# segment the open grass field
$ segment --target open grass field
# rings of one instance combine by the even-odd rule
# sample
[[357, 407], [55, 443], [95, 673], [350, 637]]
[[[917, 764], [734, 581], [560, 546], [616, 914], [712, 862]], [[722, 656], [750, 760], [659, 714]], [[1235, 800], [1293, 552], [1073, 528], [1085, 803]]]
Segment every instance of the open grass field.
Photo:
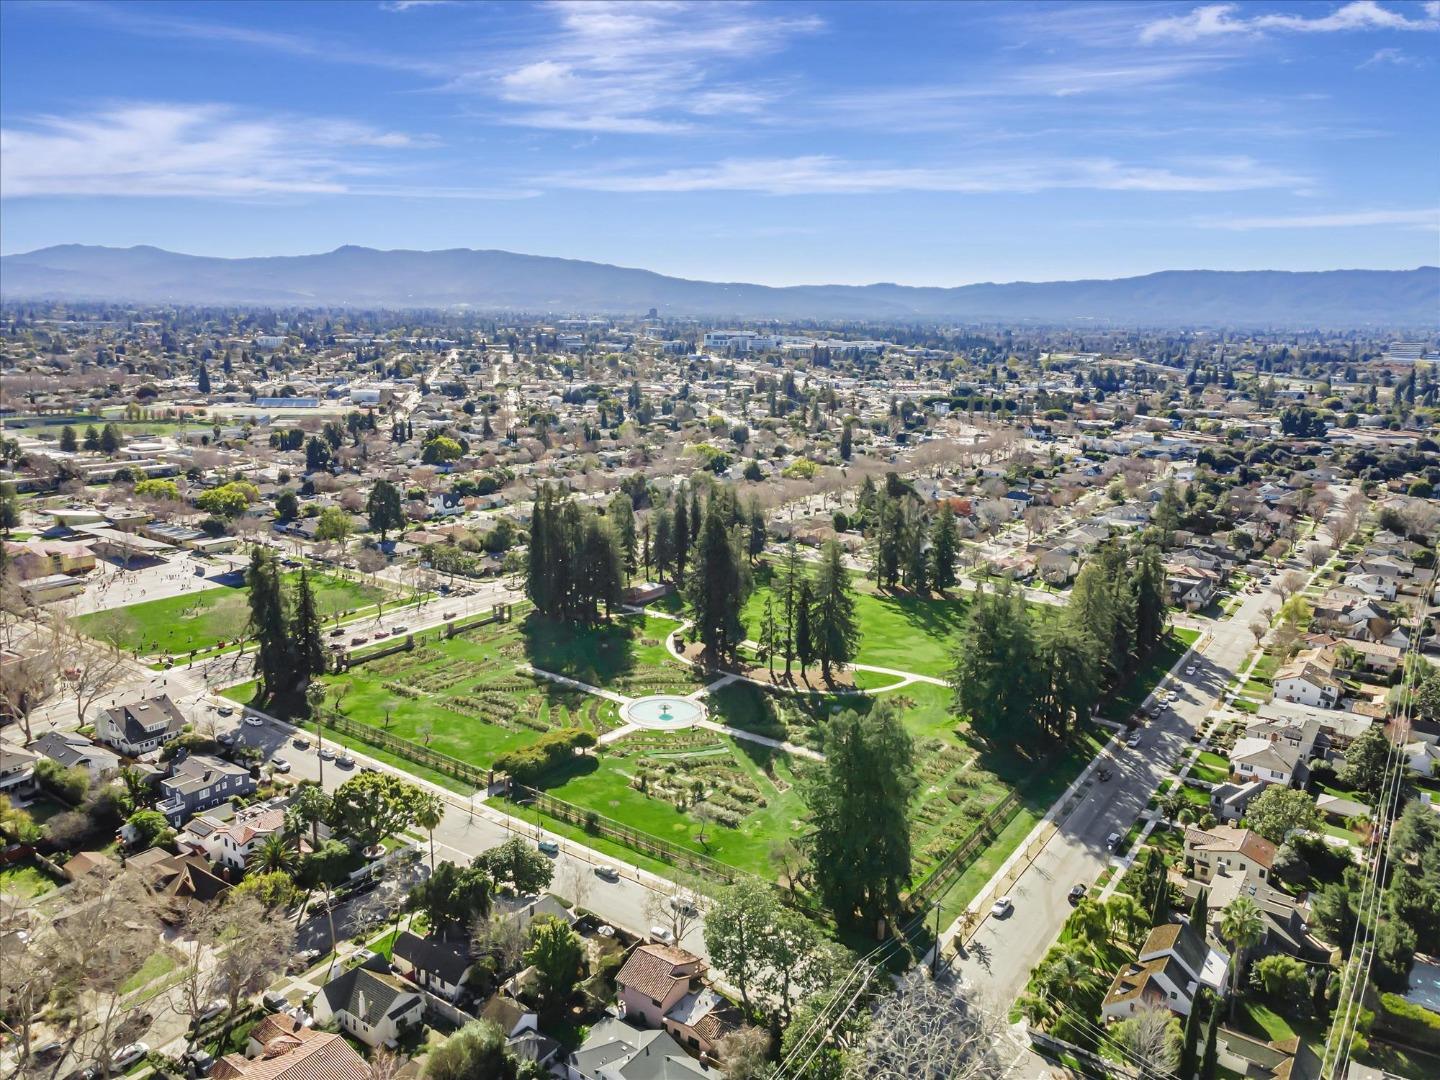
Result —
[[[249, 619], [247, 588], [223, 586], [80, 616], [73, 621], [83, 632], [114, 638], [122, 648], [146, 655], [180, 655], [240, 638]], [[319, 612], [326, 618], [375, 603], [392, 595], [380, 587], [319, 574], [310, 575]], [[287, 583], [294, 584], [299, 574], [286, 574]]]

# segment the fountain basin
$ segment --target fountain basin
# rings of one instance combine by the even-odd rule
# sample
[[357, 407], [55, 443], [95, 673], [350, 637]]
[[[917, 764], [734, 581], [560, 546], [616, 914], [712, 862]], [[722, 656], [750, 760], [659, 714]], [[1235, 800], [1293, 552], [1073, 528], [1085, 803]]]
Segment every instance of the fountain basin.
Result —
[[704, 705], [683, 696], [663, 694], [648, 696], [636, 699], [623, 706], [620, 711], [622, 720], [643, 728], [658, 730], [681, 730], [691, 727], [706, 717], [706, 709]]

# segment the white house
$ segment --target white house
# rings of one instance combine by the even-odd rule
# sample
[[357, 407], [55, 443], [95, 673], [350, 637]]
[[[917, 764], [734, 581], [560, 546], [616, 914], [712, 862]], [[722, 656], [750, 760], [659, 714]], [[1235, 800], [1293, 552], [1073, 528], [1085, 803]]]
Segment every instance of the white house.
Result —
[[127, 755], [138, 756], [156, 750], [182, 733], [187, 722], [168, 695], [103, 710], [97, 725], [97, 736], [100, 741]]
[[424, 1010], [424, 1001], [421, 995], [396, 976], [362, 967], [357, 967], [340, 975], [322, 987], [314, 999], [313, 1014], [318, 1026], [334, 1022], [342, 1031], [370, 1046], [393, 1045], [404, 1031], [421, 1021]]
[[1181, 1016], [1187, 1016], [1201, 987], [1207, 987], [1219, 996], [1225, 996], [1228, 975], [1228, 957], [1209, 947], [1200, 931], [1185, 924], [1173, 923], [1152, 928], [1135, 961], [1126, 965], [1115, 977], [1102, 1005], [1102, 1017], [1108, 1021], [1124, 1019], [1145, 1005], [1161, 1004]]
[[1341, 697], [1342, 685], [1333, 675], [1334, 658], [1323, 649], [1304, 650], [1293, 660], [1277, 669], [1274, 680], [1274, 696], [1278, 699], [1323, 708], [1336, 708]]

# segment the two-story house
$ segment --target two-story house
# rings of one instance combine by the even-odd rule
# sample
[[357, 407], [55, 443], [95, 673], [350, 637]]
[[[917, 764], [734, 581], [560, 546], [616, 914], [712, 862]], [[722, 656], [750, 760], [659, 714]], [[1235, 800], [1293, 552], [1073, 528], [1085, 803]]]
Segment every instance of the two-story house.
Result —
[[437, 995], [453, 1001], [457, 998], [467, 975], [474, 965], [467, 938], [438, 935], [423, 936], [407, 931], [395, 939], [391, 960], [392, 966], [398, 973]]
[[1207, 884], [1217, 875], [1241, 875], [1252, 874], [1261, 881], [1269, 881], [1276, 852], [1276, 845], [1253, 831], [1224, 825], [1217, 825], [1208, 829], [1186, 828], [1183, 852], [1193, 867], [1195, 879]]
[[[201, 852], [217, 866], [226, 866], [237, 870], [246, 868], [251, 858], [267, 837], [285, 831], [284, 807], [275, 805], [276, 799], [271, 801], [243, 808], [231, 815], [218, 811], [213, 814], [200, 814], [192, 818], [177, 837], [177, 843], [181, 848]], [[297, 838], [300, 854], [307, 853], [310, 849], [307, 836]]]
[[1334, 677], [1334, 658], [1325, 649], [1302, 650], [1294, 659], [1277, 670], [1273, 682], [1275, 699], [1304, 704], [1322, 708], [1336, 708], [1343, 691], [1340, 681]]
[[174, 826], [182, 824], [196, 814], [233, 798], [250, 794], [255, 790], [255, 782], [247, 768], [209, 755], [180, 753], [172, 761], [171, 773], [159, 781], [160, 797], [155, 806]]
[[74, 732], [49, 731], [28, 744], [27, 749], [56, 761], [62, 768], [84, 767], [93, 780], [99, 780], [118, 772], [121, 758], [113, 751], [99, 746], [86, 737]]
[[721, 1036], [737, 1025], [733, 1010], [704, 983], [706, 966], [700, 958], [677, 945], [647, 944], [635, 948], [615, 978], [622, 1015], [629, 1020], [664, 1029], [682, 1045], [702, 1054], [710, 1054]]
[[113, 707], [103, 711], [96, 726], [98, 739], [123, 754], [135, 757], [155, 751], [182, 734], [186, 724], [185, 718], [167, 694], [159, 697]]
[[691, 1058], [666, 1031], [640, 1029], [623, 1019], [605, 1018], [590, 1028], [584, 1042], [569, 1056], [565, 1069], [566, 1080], [708, 1080], [721, 1076], [719, 1072]]
[[1135, 961], [1128, 964], [1115, 976], [1102, 1004], [1101, 1015], [1107, 1022], [1124, 1019], [1146, 1005], [1161, 1005], [1182, 1016], [1188, 1015], [1201, 988], [1207, 987], [1220, 997], [1225, 995], [1228, 979], [1229, 957], [1207, 945], [1201, 931], [1187, 924], [1171, 923], [1152, 928]]
[[1253, 722], [1247, 726], [1244, 736], [1238, 739], [1228, 754], [1232, 771], [1243, 780], [1255, 779], [1289, 786], [1304, 780], [1308, 772], [1308, 765], [1321, 730], [1319, 723], [1312, 719], [1292, 723], [1269, 721]]

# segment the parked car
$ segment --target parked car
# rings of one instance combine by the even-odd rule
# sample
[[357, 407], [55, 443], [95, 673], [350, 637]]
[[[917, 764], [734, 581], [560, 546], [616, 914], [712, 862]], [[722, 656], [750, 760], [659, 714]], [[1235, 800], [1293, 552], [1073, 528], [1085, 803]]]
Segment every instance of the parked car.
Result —
[[288, 1007], [289, 1003], [285, 996], [275, 991], [267, 991], [262, 997], [262, 1006], [269, 1012], [277, 1012]]
[[213, 1018], [224, 1012], [227, 1006], [227, 1001], [223, 998], [216, 998], [207, 1003], [196, 1018], [198, 1021], [203, 1022]]
[[608, 882], [617, 882], [620, 877], [619, 873], [614, 867], [601, 865], [595, 867], [594, 874]]
[[271, 767], [275, 772], [284, 773], [290, 772], [292, 767], [288, 760], [281, 757], [276, 757], [271, 759]]
[[688, 917], [693, 917], [698, 916], [699, 910], [691, 900], [683, 897], [671, 896], [668, 901], [669, 907], [676, 912]]
[[397, 624], [392, 627], [390, 632], [394, 634], [400, 634], [408, 631], [408, 624]]
[[537, 842], [537, 847], [539, 851], [548, 856], [558, 856], [560, 849], [558, 843], [552, 840], [547, 839], [543, 839]]
[[303, 750], [308, 749], [310, 745], [310, 740], [303, 736], [296, 736], [293, 740], [293, 745], [297, 748]]
[[1088, 886], [1083, 883], [1076, 883], [1071, 889], [1068, 894], [1067, 899], [1071, 905], [1077, 904], [1085, 895], [1088, 890]]
[[355, 763], [355, 759], [347, 753], [342, 753], [336, 757], [336, 764], [341, 767], [348, 768], [353, 767]]
[[442, 618], [448, 620], [453, 619], [457, 617], [457, 613], [453, 611], [447, 611], [442, 614]]
[[1134, 731], [1126, 740], [1126, 745], [1131, 748], [1138, 748], [1141, 744], [1142, 740], [1140, 731]]
[[112, 1068], [124, 1071], [147, 1055], [150, 1051], [149, 1045], [140, 1040], [123, 1046], [112, 1055], [110, 1061]]
[[1196, 666], [1192, 664], [1193, 665], [1188, 665], [1185, 669], [1185, 674], [1188, 676], [1193, 676], [1196, 672]]
[[356, 635], [350, 639], [350, 644], [356, 646], [362, 645], [368, 642], [368, 636], [362, 635]]
[[991, 911], [991, 916], [997, 918], [1003, 918], [1007, 916], [1012, 912], [1014, 907], [1012, 898], [1007, 895], [999, 898], [992, 904]]
[[215, 710], [219, 716], [226, 717], [233, 715], [234, 711], [233, 707], [226, 705], [221, 705]]
[[342, 637], [346, 632], [343, 627], [336, 627], [329, 632], [329, 636], [334, 637]]
[[236, 741], [236, 735], [232, 732], [225, 732], [218, 735], [216, 738], [217, 743], [222, 746], [232, 746]]
[[186, 1052], [182, 1060], [192, 1068], [196, 1076], [208, 1076], [216, 1062], [214, 1055], [202, 1048], [197, 1048]]
[[672, 931], [667, 928], [658, 926], [652, 926], [649, 931], [649, 937], [655, 942], [663, 944], [670, 944], [674, 942], [675, 936]]
[[59, 1056], [64, 1049], [65, 1044], [57, 1040], [50, 1040], [33, 1048], [31, 1052], [35, 1056], [42, 1059], [52, 1059]]
[[318, 752], [318, 757], [323, 760], [334, 760], [336, 756], [335, 751], [329, 747], [322, 747]]
[[1111, 832], [1106, 839], [1106, 848], [1113, 852], [1117, 850], [1123, 838], [1121, 833], [1117, 832]]
[[264, 722], [262, 718], [256, 715], [248, 715], [244, 718], [244, 722], [247, 726], [256, 727], [263, 726]]

